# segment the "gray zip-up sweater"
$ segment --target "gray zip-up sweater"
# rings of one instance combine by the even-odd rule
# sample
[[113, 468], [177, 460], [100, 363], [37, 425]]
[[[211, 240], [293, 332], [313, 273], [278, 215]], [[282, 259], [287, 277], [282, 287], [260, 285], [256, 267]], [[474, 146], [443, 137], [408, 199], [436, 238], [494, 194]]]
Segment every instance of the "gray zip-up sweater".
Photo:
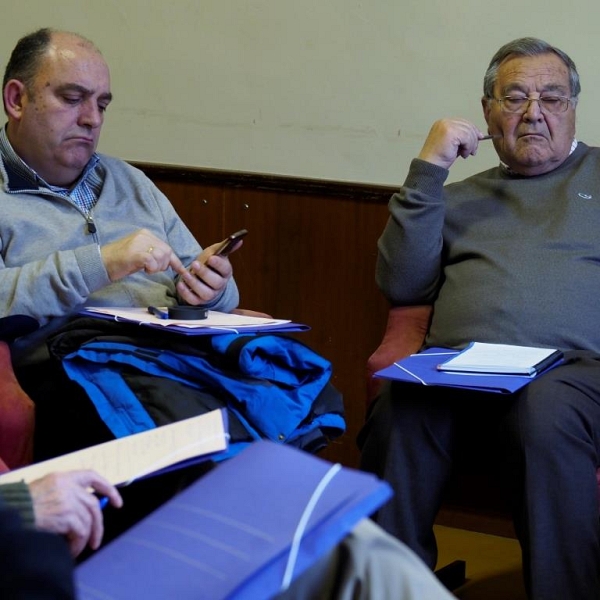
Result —
[[[93, 220], [95, 232], [91, 233], [85, 215], [67, 199], [52, 192], [39, 190], [0, 163], [0, 315], [25, 314], [36, 318], [41, 326], [40, 330], [16, 341], [13, 348], [13, 357], [16, 364], [34, 361], [46, 355], [45, 339], [63, 324], [65, 320], [86, 305], [109, 306], [170, 306], [177, 303], [175, 273], [170, 270], [155, 274], [139, 272], [111, 284], [100, 255], [100, 247], [144, 227], [170, 245], [186, 267], [201, 251], [201, 247], [181, 220], [168, 200], [144, 174], [121, 160], [100, 154], [100, 166], [104, 171], [104, 184], [98, 200], [90, 216]], [[222, 295], [208, 307], [228, 312], [237, 306], [239, 300], [237, 286], [232, 278]]]
[[473, 340], [477, 341], [589, 350], [600, 353], [600, 149], [580, 142], [575, 150], [556, 170], [532, 178], [512, 175], [497, 167], [444, 187], [448, 170], [417, 159], [412, 161], [404, 186], [390, 200], [390, 218], [379, 241], [377, 283], [393, 305], [435, 304], [427, 345], [461, 347]]

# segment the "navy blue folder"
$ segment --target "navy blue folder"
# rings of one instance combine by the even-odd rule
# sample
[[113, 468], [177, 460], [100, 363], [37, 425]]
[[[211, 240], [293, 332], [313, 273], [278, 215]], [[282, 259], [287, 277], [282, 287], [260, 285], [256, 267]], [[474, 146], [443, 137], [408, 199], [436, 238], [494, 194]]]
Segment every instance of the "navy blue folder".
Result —
[[[79, 566], [76, 571], [77, 596], [82, 600], [143, 598], [147, 600], [174, 598], [179, 600], [194, 599], [266, 599], [280, 592], [287, 573], [292, 574], [291, 581], [336, 545], [358, 522], [378, 509], [391, 495], [390, 486], [372, 475], [335, 465], [294, 448], [267, 441], [258, 441], [227, 462], [223, 463]], [[292, 542], [313, 494], [327, 481], [310, 514], [296, 556]]]
[[[533, 377], [517, 375], [473, 373], [458, 373], [438, 370], [437, 366], [460, 352], [446, 348], [433, 347], [416, 354], [410, 355], [375, 373], [374, 376], [382, 378], [424, 385], [453, 387], [498, 393], [510, 394], [525, 386], [542, 373]], [[560, 361], [551, 366], [550, 368], [559, 365]]]

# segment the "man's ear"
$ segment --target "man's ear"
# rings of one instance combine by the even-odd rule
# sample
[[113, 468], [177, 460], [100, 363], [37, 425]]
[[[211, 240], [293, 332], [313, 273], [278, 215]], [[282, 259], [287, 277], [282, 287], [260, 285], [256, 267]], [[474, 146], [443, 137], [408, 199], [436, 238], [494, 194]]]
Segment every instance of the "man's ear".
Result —
[[490, 105], [490, 99], [485, 96], [481, 98], [481, 102], [485, 120], [489, 125], [489, 115], [491, 110]]
[[23, 99], [26, 95], [25, 85], [21, 81], [14, 79], [10, 79], [7, 83], [3, 91], [3, 99], [5, 108], [7, 115], [14, 119], [19, 120], [21, 117], [23, 106]]

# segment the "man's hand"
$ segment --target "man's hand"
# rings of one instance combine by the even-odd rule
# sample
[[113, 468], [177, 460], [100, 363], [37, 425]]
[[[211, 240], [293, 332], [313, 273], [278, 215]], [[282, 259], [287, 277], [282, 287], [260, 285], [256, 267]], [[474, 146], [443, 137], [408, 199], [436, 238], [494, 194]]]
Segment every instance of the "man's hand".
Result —
[[118, 508], [122, 506], [122, 499], [116, 488], [95, 472], [90, 470], [82, 470], [50, 474], [30, 483], [29, 487], [33, 502], [35, 523], [38, 528], [65, 536], [69, 544], [72, 555], [77, 556], [88, 544], [94, 550], [99, 547], [104, 533], [103, 517], [98, 497], [91, 492], [107, 497], [112, 505]]
[[[177, 290], [181, 298], [190, 305], [206, 304], [219, 295], [232, 277], [233, 270], [228, 257], [216, 255], [215, 252], [221, 244], [217, 243], [206, 248], [190, 266], [189, 270], [185, 272], [177, 286]], [[232, 252], [240, 248], [243, 242], [241, 240]]]
[[445, 168], [449, 169], [458, 157], [466, 158], [471, 155], [475, 155], [480, 141], [485, 135], [475, 125], [464, 119], [442, 119], [434, 123], [430, 131], [418, 158]]
[[170, 267], [180, 274], [185, 274], [185, 268], [170, 246], [145, 229], [140, 229], [132, 234], [101, 247], [101, 256], [111, 281], [117, 281], [133, 273], [144, 270], [148, 273], [153, 273], [164, 271]]

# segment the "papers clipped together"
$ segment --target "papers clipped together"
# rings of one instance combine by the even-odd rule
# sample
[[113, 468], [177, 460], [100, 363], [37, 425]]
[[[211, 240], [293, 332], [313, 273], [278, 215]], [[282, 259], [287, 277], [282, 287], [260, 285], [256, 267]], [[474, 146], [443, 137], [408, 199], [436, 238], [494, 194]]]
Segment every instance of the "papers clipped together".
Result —
[[[282, 319], [276, 319], [221, 312], [209, 310], [206, 317], [199, 320], [162, 318], [150, 312], [148, 308], [140, 307], [87, 307], [78, 313], [82, 316], [92, 317], [142, 325], [157, 329], [191, 336], [198, 335], [211, 335], [227, 333], [271, 333], [308, 330], [309, 326]], [[166, 311], [167, 307], [160, 307], [160, 310]]]

